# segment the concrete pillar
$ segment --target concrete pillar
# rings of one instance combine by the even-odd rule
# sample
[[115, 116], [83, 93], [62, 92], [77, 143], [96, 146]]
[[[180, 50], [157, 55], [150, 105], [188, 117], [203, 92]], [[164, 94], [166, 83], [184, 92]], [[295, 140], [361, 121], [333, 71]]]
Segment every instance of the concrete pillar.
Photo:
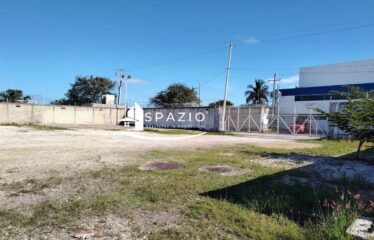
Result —
[[96, 108], [92, 107], [92, 123], [95, 124], [95, 109]]
[[53, 114], [52, 119], [54, 125], [55, 123], [55, 105], [53, 105]]
[[6, 123], [9, 123], [9, 104], [7, 101], [6, 106]]
[[[31, 124], [35, 123], [34, 122], [34, 104], [32, 104], [31, 107]], [[27, 106], [26, 104], [25, 106]]]
[[112, 108], [109, 108], [110, 114], [110, 125], [113, 125], [112, 116]]
[[77, 107], [75, 105], [74, 108], [74, 123], [75, 125], [77, 121], [75, 120], [77, 119], [76, 114]]
[[264, 120], [263, 122], [264, 114], [264, 106], [261, 106], [260, 122], [260, 132], [264, 132]]

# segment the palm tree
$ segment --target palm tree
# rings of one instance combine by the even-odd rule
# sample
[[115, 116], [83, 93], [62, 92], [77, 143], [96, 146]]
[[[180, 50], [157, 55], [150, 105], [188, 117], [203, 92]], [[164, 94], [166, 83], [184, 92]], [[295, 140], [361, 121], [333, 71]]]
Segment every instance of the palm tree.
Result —
[[247, 105], [248, 103], [257, 104], [264, 104], [268, 102], [268, 87], [263, 79], [255, 79], [255, 84], [254, 86], [251, 84], [247, 86], [247, 91], [245, 91], [246, 101]]
[[22, 91], [17, 89], [9, 89], [5, 91], [0, 93], [0, 101], [7, 101], [13, 103], [23, 99], [24, 96]]

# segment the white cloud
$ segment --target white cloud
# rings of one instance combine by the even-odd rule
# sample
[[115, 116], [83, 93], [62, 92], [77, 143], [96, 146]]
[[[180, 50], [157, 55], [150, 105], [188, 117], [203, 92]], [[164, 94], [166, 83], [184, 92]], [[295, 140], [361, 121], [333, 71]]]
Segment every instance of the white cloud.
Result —
[[260, 42], [260, 40], [253, 36], [248, 36], [250, 37], [247, 37], [243, 39], [242, 38], [242, 42], [249, 45], [256, 44]]
[[286, 84], [297, 84], [299, 81], [299, 75], [294, 75], [286, 78], [282, 78], [280, 82]]
[[140, 79], [130, 78], [129, 80], [128, 78], [128, 83], [139, 84], [145, 84], [143, 85], [149, 84], [149, 81], [144, 80]]

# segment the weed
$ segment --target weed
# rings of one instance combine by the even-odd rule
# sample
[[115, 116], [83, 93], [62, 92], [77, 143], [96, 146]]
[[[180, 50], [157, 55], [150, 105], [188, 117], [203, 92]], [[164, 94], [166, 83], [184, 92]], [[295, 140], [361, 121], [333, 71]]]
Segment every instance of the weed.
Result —
[[[184, 168], [161, 171], [140, 171], [137, 166], [127, 166], [103, 169], [68, 178], [60, 178], [40, 180], [31, 180], [1, 186], [6, 190], [14, 190], [20, 192], [36, 193], [60, 184], [69, 186], [68, 181], [76, 181], [84, 188], [93, 182], [100, 183], [100, 189], [92, 193], [83, 190], [63, 203], [48, 201], [43, 202], [32, 208], [31, 216], [20, 214], [14, 211], [0, 211], [0, 231], [8, 231], [10, 226], [16, 229], [34, 227], [42, 229], [73, 228], [77, 220], [87, 216], [104, 216], [111, 213], [120, 216], [138, 217], [146, 211], [156, 215], [160, 212], [173, 210], [178, 216], [175, 225], [167, 225], [163, 227], [154, 227], [144, 224], [135, 234], [143, 237], [148, 230], [148, 239], [322, 239], [352, 239], [345, 232], [346, 228], [356, 216], [369, 213], [372, 202], [353, 202], [354, 194], [345, 193], [343, 202], [339, 202], [342, 197], [341, 193], [330, 187], [332, 182], [326, 184], [318, 173], [308, 171], [307, 167], [286, 171], [278, 167], [267, 167], [251, 162], [252, 159], [265, 156], [291, 156], [295, 154], [308, 157], [321, 156], [330, 157], [347, 154], [351, 151], [355, 151], [356, 145], [348, 142], [332, 142], [324, 140], [318, 142], [322, 147], [315, 149], [299, 149], [290, 151], [285, 149], [268, 149], [245, 145], [223, 148], [183, 151], [154, 151], [143, 156], [142, 163], [150, 160], [177, 161], [185, 164]], [[228, 165], [234, 168], [249, 168], [253, 171], [247, 175], [224, 177], [214, 174], [206, 174], [199, 171], [201, 167], [211, 165]], [[356, 190], [369, 187], [367, 183], [358, 178], [349, 181], [345, 178], [337, 179], [336, 185], [349, 183], [348, 187]], [[304, 178], [308, 181], [300, 181], [290, 185], [280, 181], [286, 175]], [[316, 187], [307, 180], [316, 179], [322, 183]], [[350, 200], [350, 208], [346, 207]], [[361, 209], [360, 204], [366, 206]], [[335, 148], [329, 147], [331, 143]]]

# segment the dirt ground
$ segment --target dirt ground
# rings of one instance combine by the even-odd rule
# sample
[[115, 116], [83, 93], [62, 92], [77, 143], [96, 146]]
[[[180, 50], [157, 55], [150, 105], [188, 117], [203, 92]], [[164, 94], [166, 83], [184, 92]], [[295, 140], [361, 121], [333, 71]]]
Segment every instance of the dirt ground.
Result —
[[189, 136], [164, 136], [160, 134], [152, 133], [128, 133], [124, 131], [115, 131], [100, 129], [81, 129], [49, 131], [44, 131], [21, 127], [1, 126], [0, 131], [0, 183], [7, 183], [29, 179], [36, 179], [60, 176], [69, 176], [81, 171], [98, 169], [109, 166], [139, 164], [142, 155], [151, 150], [163, 150], [198, 149], [216, 146], [227, 146], [237, 144], [252, 144], [263, 147], [280, 148], [290, 149], [295, 148], [316, 147], [316, 144], [302, 143], [290, 140], [237, 137], [239, 136], [203, 135], [195, 137]]
[[[249, 144], [261, 147], [287, 149], [320, 147], [318, 144], [268, 138], [204, 134], [192, 135], [170, 135], [146, 132], [139, 133], [126, 131], [122, 129], [88, 128], [75, 127], [70, 130], [43, 130], [25, 127], [0, 126], [0, 211], [12, 210], [27, 216], [33, 216], [34, 207], [46, 201], [51, 202], [58, 206], [63, 206], [71, 200], [80, 198], [93, 199], [103, 193], [112, 192], [115, 188], [113, 182], [106, 182], [102, 179], [96, 179], [86, 173], [103, 168], [130, 165], [140, 165], [147, 162], [146, 157], [151, 150], [187, 150], [211, 148], [219, 146], [230, 146], [238, 144]], [[180, 218], [180, 213], [178, 209], [138, 209], [127, 216], [118, 215], [83, 216], [66, 228], [37, 228], [31, 227], [8, 229], [3, 233], [9, 233], [13, 235], [0, 236], [0, 239], [9, 239], [14, 235], [20, 237], [15, 239], [37, 239], [41, 236], [50, 239], [71, 239], [76, 230], [98, 229], [104, 235], [103, 239], [138, 239], [133, 236], [140, 232], [146, 235], [157, 230], [181, 226], [183, 222]], [[270, 156], [250, 161], [266, 167], [277, 167], [289, 170], [296, 168], [302, 168], [307, 176], [313, 177], [315, 172], [326, 172], [326, 179], [340, 177], [343, 173], [349, 177], [354, 177], [358, 174], [366, 179], [370, 184], [374, 182], [372, 175], [374, 167], [361, 163], [341, 163], [329, 158], [318, 158], [294, 155]], [[280, 180], [292, 185], [305, 179], [290, 172]], [[224, 175], [226, 177], [251, 172], [250, 168], [236, 170]], [[234, 156], [232, 152], [226, 152], [220, 153], [224, 156]], [[319, 183], [321, 179], [317, 178], [313, 182]]]

